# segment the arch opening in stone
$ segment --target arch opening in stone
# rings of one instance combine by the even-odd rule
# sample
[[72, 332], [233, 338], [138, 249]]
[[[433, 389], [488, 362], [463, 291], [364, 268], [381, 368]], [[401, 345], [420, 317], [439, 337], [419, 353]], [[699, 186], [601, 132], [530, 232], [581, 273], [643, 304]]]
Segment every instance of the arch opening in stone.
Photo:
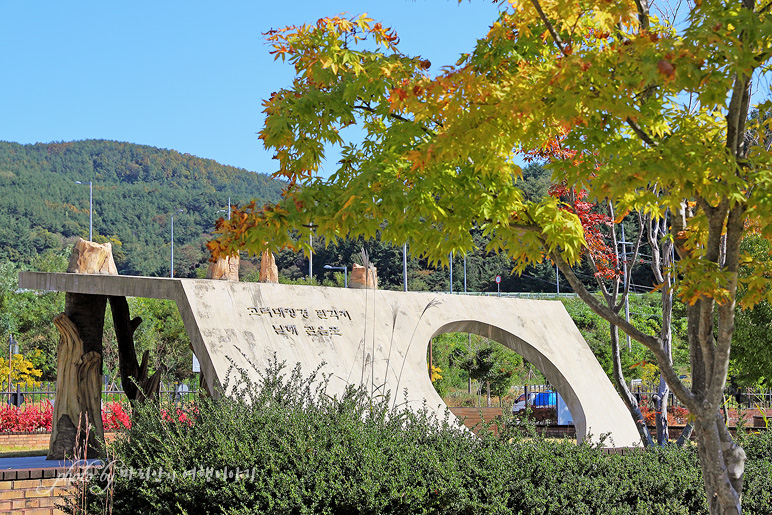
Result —
[[564, 400], [571, 414], [576, 428], [577, 440], [581, 443], [587, 433], [586, 413], [582, 405], [583, 398], [592, 392], [578, 392], [565, 373], [553, 363], [553, 360], [534, 345], [512, 333], [492, 324], [474, 320], [461, 320], [448, 323], [433, 331], [432, 338], [447, 333], [470, 333], [498, 343], [509, 349], [530, 363], [543, 374], [547, 381]]
[[428, 342], [427, 349], [427, 359], [430, 376], [435, 389], [447, 406], [458, 407], [476, 407], [506, 408], [506, 413], [524, 392], [524, 385], [530, 386], [530, 392], [546, 390], [550, 386], [544, 375], [532, 364], [507, 346], [483, 336], [464, 332], [450, 332], [437, 335]]

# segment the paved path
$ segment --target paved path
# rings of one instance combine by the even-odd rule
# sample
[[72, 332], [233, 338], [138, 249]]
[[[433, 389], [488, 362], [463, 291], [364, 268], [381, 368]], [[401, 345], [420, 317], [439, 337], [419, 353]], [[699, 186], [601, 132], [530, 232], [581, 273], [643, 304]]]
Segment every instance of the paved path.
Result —
[[[23, 457], [0, 458], [0, 471], [5, 470], [38, 469], [56, 468], [59, 469], [69, 469], [73, 462], [69, 460], [47, 460], [45, 456], [25, 456]], [[91, 464], [98, 460], [91, 459], [86, 461]]]

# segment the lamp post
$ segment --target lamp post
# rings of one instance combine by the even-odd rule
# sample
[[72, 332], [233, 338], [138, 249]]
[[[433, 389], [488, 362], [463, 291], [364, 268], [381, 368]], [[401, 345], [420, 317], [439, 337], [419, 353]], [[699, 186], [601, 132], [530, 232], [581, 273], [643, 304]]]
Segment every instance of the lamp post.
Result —
[[403, 281], [404, 291], [407, 292], [408, 290], [407, 267], [407, 243], [403, 243]]
[[345, 265], [341, 267], [329, 265], [330, 264], [326, 264], [325, 263], [324, 268], [330, 270], [343, 270], [344, 272], [344, 288], [347, 288], [347, 266]]
[[466, 295], [467, 291], [467, 261], [466, 254], [464, 254], [463, 270], [464, 274], [464, 292]]
[[10, 394], [12, 390], [11, 382], [12, 364], [12, 359], [13, 355], [18, 353], [18, 344], [13, 338], [11, 334], [9, 334], [9, 366], [8, 381], [9, 401], [10, 403]]
[[230, 196], [228, 199], [228, 210], [222, 209], [217, 210], [218, 213], [221, 212], [227, 213], [227, 220], [230, 220], [231, 218], [231, 209]]
[[170, 271], [170, 277], [173, 278], [174, 268], [174, 217], [176, 214], [184, 211], [184, 209], [179, 209], [171, 215], [171, 248]]
[[449, 278], [450, 288], [449, 288], [451, 295], [453, 292], [453, 252], [449, 252]]
[[[88, 181], [90, 193], [89, 194], [89, 241], [93, 241], [93, 186], [92, 181]], [[83, 182], [79, 181], [75, 181], [76, 184], [84, 184]]]

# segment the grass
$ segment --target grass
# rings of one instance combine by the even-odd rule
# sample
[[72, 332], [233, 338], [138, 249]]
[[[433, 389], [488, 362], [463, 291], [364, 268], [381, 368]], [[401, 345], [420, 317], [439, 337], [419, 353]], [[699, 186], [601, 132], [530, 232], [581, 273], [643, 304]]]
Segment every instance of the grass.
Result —
[[10, 445], [0, 445], [0, 458], [22, 457], [27, 456], [42, 456], [47, 454], [48, 448], [48, 443], [41, 445], [28, 446]]

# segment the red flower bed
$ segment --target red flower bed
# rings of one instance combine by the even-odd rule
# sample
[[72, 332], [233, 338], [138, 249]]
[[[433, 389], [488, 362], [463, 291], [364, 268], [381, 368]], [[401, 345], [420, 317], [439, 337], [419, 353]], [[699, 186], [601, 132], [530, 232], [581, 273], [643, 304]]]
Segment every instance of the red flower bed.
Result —
[[53, 405], [49, 402], [45, 400], [42, 404], [18, 408], [15, 406], [5, 406], [0, 409], [0, 432], [22, 432], [51, 431], [53, 412]]
[[[21, 407], [9, 406], [0, 407], [0, 432], [50, 432], [52, 428], [53, 406], [50, 401], [45, 401], [40, 404]], [[109, 402], [102, 409], [103, 430], [111, 431], [131, 427], [130, 413], [126, 404], [118, 402]], [[198, 412], [194, 405], [185, 409], [179, 408], [173, 410], [161, 410], [161, 418], [166, 421], [184, 423], [192, 425]]]

